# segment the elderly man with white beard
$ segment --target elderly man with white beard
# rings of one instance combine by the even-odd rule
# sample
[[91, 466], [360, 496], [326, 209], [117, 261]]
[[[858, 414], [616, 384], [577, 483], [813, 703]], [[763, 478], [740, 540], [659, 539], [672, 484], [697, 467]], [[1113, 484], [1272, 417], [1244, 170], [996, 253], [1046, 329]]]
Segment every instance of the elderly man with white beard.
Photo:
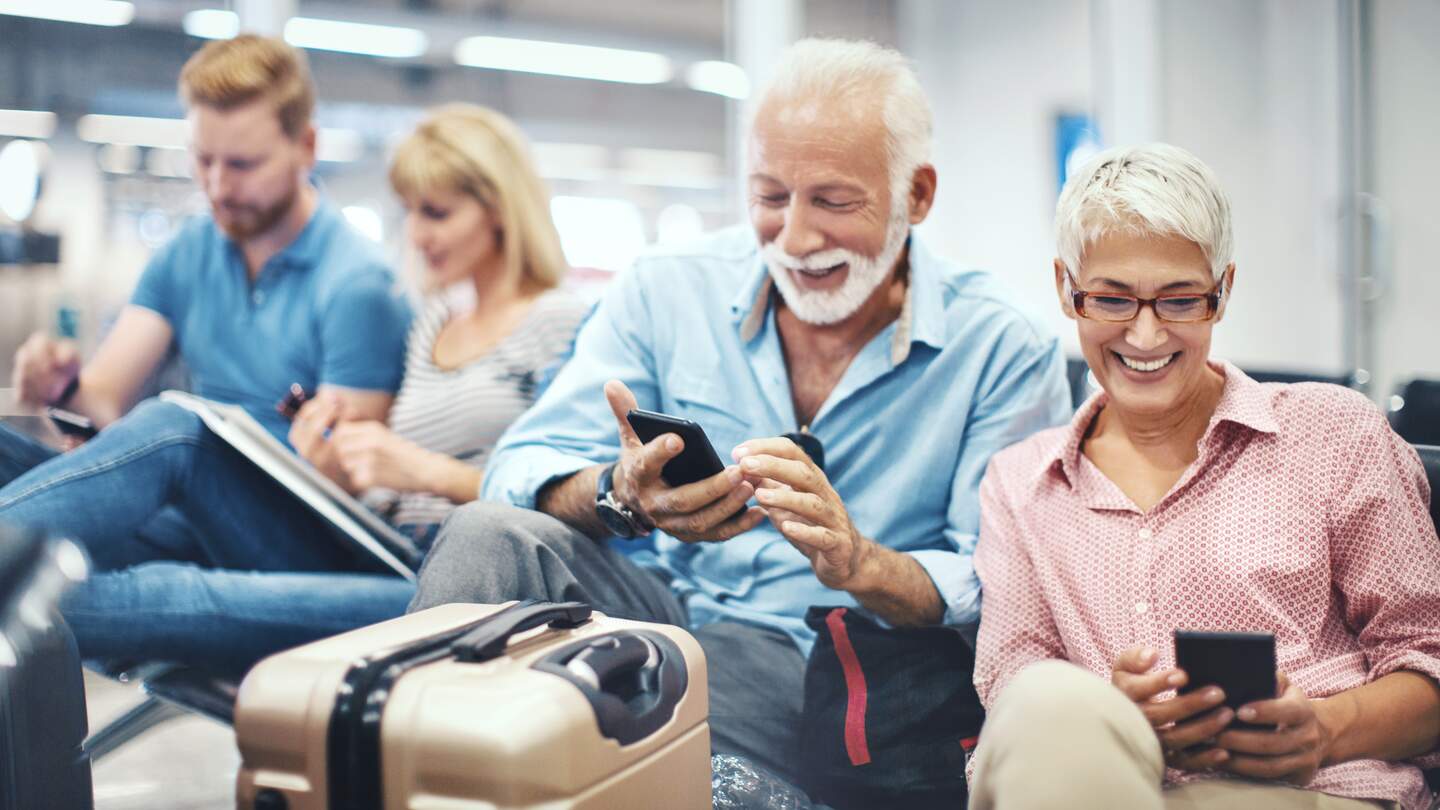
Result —
[[[748, 192], [751, 227], [725, 230], [683, 249], [648, 255], [614, 281], [578, 336], [573, 356], [531, 410], [509, 429], [489, 462], [480, 502], [455, 511], [426, 561], [413, 610], [450, 602], [498, 603], [512, 599], [578, 600], [608, 614], [687, 626], [707, 651], [713, 749], [750, 757], [791, 776], [806, 659], [815, 637], [802, 620], [810, 604], [860, 606], [891, 626], [974, 623], [981, 607], [971, 559], [979, 526], [977, 487], [992, 453], [1040, 429], [1065, 422], [1071, 408], [1057, 339], [1023, 316], [989, 274], [958, 269], [936, 257], [911, 232], [930, 212], [938, 181], [929, 159], [931, 109], [904, 57], [870, 43], [806, 40], [789, 48], [757, 107], [749, 148]], [[682, 451], [681, 437], [670, 433], [642, 443], [626, 418], [637, 407], [695, 421], [732, 465], [697, 483], [672, 487], [660, 476], [664, 464]], [[784, 434], [809, 433], [823, 446], [823, 467]]]

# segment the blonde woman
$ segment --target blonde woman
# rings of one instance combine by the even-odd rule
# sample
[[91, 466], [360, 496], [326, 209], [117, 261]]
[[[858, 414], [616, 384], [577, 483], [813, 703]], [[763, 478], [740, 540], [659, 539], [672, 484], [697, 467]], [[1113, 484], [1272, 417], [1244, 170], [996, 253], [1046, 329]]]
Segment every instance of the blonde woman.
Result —
[[[543, 185], [535, 172], [522, 134], [503, 114], [458, 103], [434, 111], [397, 149], [390, 171], [391, 184], [406, 206], [408, 240], [424, 264], [424, 286], [431, 291], [464, 283], [475, 287], [475, 308], [458, 313], [438, 295], [411, 327], [404, 378], [387, 423], [353, 420], [338, 400], [323, 396], [304, 404], [289, 435], [295, 450], [425, 547], [453, 507], [476, 499], [487, 455], [506, 427], [527, 408], [567, 352], [587, 308], [578, 297], [557, 287], [567, 270]], [[221, 671], [240, 672], [268, 653], [402, 614], [415, 586], [397, 577], [352, 573], [286, 573], [210, 570], [187, 564], [153, 563], [97, 576], [68, 596], [63, 608], [86, 658], [137, 657], [183, 661]], [[293, 518], [294, 537], [313, 530], [314, 518], [294, 499], [282, 497], [268, 503], [270, 511]], [[264, 488], [269, 481], [236, 480], [237, 489]]]

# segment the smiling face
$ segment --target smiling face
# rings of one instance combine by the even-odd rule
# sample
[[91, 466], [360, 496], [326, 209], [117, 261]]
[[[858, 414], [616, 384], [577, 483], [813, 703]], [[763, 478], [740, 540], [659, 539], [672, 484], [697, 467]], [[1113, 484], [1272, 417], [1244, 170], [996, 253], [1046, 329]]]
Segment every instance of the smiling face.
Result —
[[801, 320], [814, 324], [839, 323], [854, 314], [894, 270], [913, 219], [908, 200], [891, 201], [885, 129], [878, 112], [852, 112], [837, 104], [796, 104], [773, 100], [762, 106], [755, 119], [750, 149], [749, 212], [769, 269], [787, 305]]
[[440, 287], [473, 280], [478, 273], [489, 272], [503, 266], [500, 256], [501, 231], [489, 208], [473, 195], [456, 191], [436, 190], [425, 194], [408, 196], [404, 201], [407, 211], [406, 225], [410, 242], [424, 259], [429, 284]]
[[280, 222], [296, 203], [305, 176], [315, 163], [314, 130], [309, 128], [296, 139], [284, 133], [274, 103], [261, 99], [227, 110], [198, 104], [189, 110], [190, 149], [195, 177], [209, 202], [215, 222], [230, 238], [241, 242], [263, 234]]
[[[1200, 395], [1210, 371], [1207, 365], [1212, 329], [1223, 314], [1223, 306], [1210, 320], [1188, 323], [1159, 321], [1152, 306], [1142, 306], [1133, 320], [1116, 324], [1076, 316], [1065, 292], [1065, 264], [1056, 260], [1056, 282], [1066, 313], [1076, 319], [1082, 351], [1099, 384], [1122, 410], [1136, 414], [1159, 415], [1180, 409]], [[1216, 287], [1210, 265], [1199, 246], [1185, 238], [1117, 232], [1103, 236], [1086, 246], [1080, 272], [1075, 274], [1079, 289], [1094, 294], [1112, 292], [1150, 298], [1162, 295], [1207, 294]], [[1233, 264], [1227, 269], [1224, 286], [1228, 293], [1233, 277]]]

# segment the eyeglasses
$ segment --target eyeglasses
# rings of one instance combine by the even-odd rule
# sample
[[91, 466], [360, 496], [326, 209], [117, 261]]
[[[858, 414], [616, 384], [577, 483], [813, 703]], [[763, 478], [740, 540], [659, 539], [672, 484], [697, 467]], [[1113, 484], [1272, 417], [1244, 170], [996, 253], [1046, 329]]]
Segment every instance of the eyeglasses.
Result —
[[1138, 316], [1141, 306], [1150, 305], [1159, 321], [1182, 323], [1206, 321], [1213, 317], [1223, 296], [1223, 287], [1219, 284], [1208, 293], [1186, 293], [1145, 298], [1122, 293], [1085, 291], [1079, 289], [1074, 277], [1067, 268], [1066, 279], [1075, 313], [1088, 319], [1106, 322], [1127, 322]]

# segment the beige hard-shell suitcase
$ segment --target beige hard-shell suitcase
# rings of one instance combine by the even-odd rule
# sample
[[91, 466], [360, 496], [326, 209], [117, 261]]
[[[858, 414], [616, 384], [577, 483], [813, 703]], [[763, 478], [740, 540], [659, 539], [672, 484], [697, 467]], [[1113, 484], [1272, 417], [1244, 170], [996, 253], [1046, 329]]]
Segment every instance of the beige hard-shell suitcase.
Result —
[[240, 810], [474, 810], [481, 808], [696, 809], [711, 807], [707, 669], [699, 644], [681, 627], [608, 618], [579, 603], [512, 603], [505, 605], [444, 605], [287, 651], [260, 662], [242, 682], [237, 706], [236, 729], [242, 762], [236, 789]]

